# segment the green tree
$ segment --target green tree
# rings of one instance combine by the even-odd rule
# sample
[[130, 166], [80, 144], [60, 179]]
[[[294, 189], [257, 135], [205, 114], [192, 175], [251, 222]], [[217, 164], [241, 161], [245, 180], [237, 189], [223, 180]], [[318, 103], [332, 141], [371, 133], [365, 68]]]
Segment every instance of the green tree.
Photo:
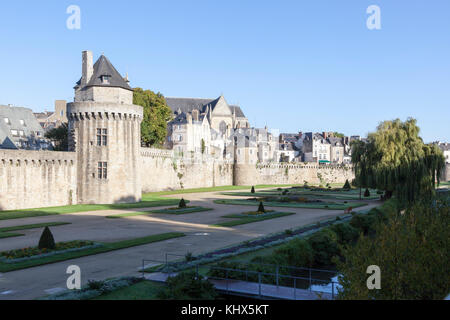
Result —
[[202, 137], [201, 142], [201, 153], [204, 154], [206, 149], [206, 147], [204, 139]]
[[185, 201], [184, 198], [182, 198], [179, 203], [179, 208], [186, 208], [187, 206]]
[[369, 188], [385, 190], [388, 198], [395, 194], [402, 203], [412, 203], [420, 195], [426, 195], [429, 199], [434, 194], [435, 182], [439, 177], [445, 165], [445, 160], [441, 151], [437, 146], [430, 144], [425, 144], [419, 136], [419, 129], [414, 118], [403, 122], [398, 119], [391, 121], [382, 122], [378, 127], [376, 132], [369, 134], [367, 141], [352, 141], [352, 159], [356, 177], [355, 182], [361, 188]]
[[[342, 289], [339, 294], [339, 299], [378, 299], [387, 300], [406, 299], [410, 300], [437, 299], [443, 299], [450, 291], [450, 274], [447, 269], [450, 262], [450, 219], [448, 198], [446, 203], [438, 201], [416, 204], [403, 213], [391, 212], [386, 223], [379, 221], [375, 228], [376, 232], [374, 236], [361, 236], [355, 246], [348, 246], [342, 249], [345, 260], [336, 262], [341, 275], [339, 279]], [[369, 290], [366, 283], [369, 276], [366, 272], [369, 265], [376, 265], [380, 267], [381, 273], [381, 290]]]
[[348, 180], [348, 178], [345, 182], [344, 186], [343, 187], [344, 190], [350, 190], [351, 188], [350, 184]]
[[62, 125], [56, 128], [51, 129], [45, 133], [45, 137], [53, 142], [55, 151], [67, 151], [68, 149], [68, 127], [67, 123], [63, 123]]
[[171, 109], [168, 107], [163, 95], [160, 93], [155, 93], [150, 90], [144, 90], [140, 88], [135, 88], [134, 91], [133, 103], [142, 106], [144, 109], [144, 114], [141, 129], [141, 139], [143, 144], [147, 146], [161, 146], [164, 142], [167, 135], [167, 122], [171, 120], [173, 115]]
[[54, 238], [48, 226], [46, 226], [40, 238], [38, 246], [39, 249], [54, 249], [55, 247], [55, 243]]
[[206, 280], [200, 275], [198, 276], [193, 272], [183, 272], [174, 277], [168, 277], [166, 284], [168, 285], [157, 294], [158, 298], [162, 300], [213, 300], [218, 296], [214, 288], [213, 284]]
[[259, 203], [258, 212], [260, 213], [264, 213], [266, 212], [264, 206], [263, 202], [262, 201]]

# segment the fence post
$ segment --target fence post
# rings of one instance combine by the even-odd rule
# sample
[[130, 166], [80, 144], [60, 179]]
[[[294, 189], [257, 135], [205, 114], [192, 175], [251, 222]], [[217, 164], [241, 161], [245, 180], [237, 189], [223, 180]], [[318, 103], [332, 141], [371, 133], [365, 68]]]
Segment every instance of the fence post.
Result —
[[229, 293], [229, 289], [228, 278], [228, 270], [226, 270], [226, 287], [227, 293]]
[[296, 300], [296, 279], [298, 278], [294, 278], [294, 300]]
[[309, 288], [311, 292], [312, 284], [312, 271], [310, 267], [309, 270]]
[[143, 258], [142, 263], [142, 277], [145, 278], [144, 268], [145, 266], [145, 261]]
[[165, 253], [165, 261], [166, 271], [168, 268], [168, 255], [169, 254]]
[[259, 289], [259, 297], [261, 297], [261, 274], [259, 271], [258, 275]]
[[334, 300], [334, 280], [332, 283], [332, 300]]
[[197, 263], [196, 268], [196, 276], [198, 280], [199, 277], [199, 266]]
[[279, 286], [279, 267], [277, 264], [276, 271], [276, 283], [278, 289]]

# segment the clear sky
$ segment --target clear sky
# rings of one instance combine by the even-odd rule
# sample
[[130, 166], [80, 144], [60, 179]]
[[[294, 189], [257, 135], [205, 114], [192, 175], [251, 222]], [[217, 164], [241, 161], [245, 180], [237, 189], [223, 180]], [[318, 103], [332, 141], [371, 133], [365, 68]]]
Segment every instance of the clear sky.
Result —
[[[450, 0], [340, 0], [252, 1], [246, 0], [210, 1], [137, 1], [16, 0], [0, 2], [0, 87], [0, 104], [11, 104], [29, 107], [36, 111], [53, 108], [54, 99], [73, 100], [73, 86], [81, 75], [81, 50], [92, 50], [96, 58], [103, 52], [122, 74], [128, 72], [132, 85], [161, 92], [166, 96], [217, 98], [222, 92], [229, 103], [240, 104], [253, 126], [276, 128], [282, 132], [313, 131], [338, 131], [349, 135], [358, 134], [365, 135], [374, 129], [380, 121], [397, 118], [416, 117], [425, 141], [450, 141]], [[366, 26], [368, 5], [378, 5], [381, 9], [381, 30], [369, 30]], [[68, 5], [78, 5], [81, 10], [81, 30], [69, 30], [66, 26]]]

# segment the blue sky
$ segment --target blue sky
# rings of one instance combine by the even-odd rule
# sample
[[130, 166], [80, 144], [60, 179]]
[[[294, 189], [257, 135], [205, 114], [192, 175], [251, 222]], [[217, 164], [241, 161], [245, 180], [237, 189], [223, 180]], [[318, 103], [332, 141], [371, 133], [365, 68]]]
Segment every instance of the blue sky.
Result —
[[[93, 50], [95, 59], [103, 52], [122, 74], [128, 72], [132, 85], [162, 92], [165, 96], [215, 98], [223, 92], [229, 103], [239, 103], [253, 125], [259, 127], [266, 125], [284, 132], [311, 131], [340, 131], [349, 135], [358, 134], [364, 135], [373, 130], [381, 120], [412, 117], [417, 118], [424, 141], [450, 141], [450, 1], [381, 0], [235, 1], [136, 1], [75, 1], [52, 0], [32, 1], [17, 0], [0, 2], [0, 69], [2, 73], [0, 103], [26, 106], [38, 111], [53, 108], [54, 99], [73, 100], [73, 87], [81, 74], [81, 50]], [[368, 30], [366, 26], [366, 8], [374, 4], [381, 8], [381, 30]], [[73, 4], [81, 7], [81, 30], [66, 29], [67, 7]]]

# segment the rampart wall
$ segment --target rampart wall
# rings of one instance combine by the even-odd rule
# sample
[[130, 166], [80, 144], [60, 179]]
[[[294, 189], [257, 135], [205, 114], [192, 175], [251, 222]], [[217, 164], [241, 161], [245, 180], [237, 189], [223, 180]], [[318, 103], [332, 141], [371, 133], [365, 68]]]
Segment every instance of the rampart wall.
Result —
[[8, 150], [0, 150], [0, 210], [7, 210], [56, 206], [68, 205], [77, 203], [76, 195], [77, 181], [77, 173], [76, 152], [70, 152], [28, 151]]

